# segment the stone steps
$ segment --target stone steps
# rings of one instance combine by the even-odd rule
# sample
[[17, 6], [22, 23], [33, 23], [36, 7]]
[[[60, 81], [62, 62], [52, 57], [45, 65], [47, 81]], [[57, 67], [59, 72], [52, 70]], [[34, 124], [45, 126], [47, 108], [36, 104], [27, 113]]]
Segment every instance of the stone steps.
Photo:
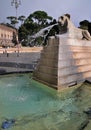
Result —
[[90, 78], [91, 76], [91, 41], [80, 40], [74, 39], [70, 39], [58, 37], [57, 38], [53, 37], [51, 38], [50, 38], [48, 42], [48, 46], [44, 47], [43, 51], [42, 49], [40, 60], [36, 69], [34, 73], [34, 77], [38, 80], [47, 84], [50, 86], [56, 86], [56, 89], [60, 89], [63, 87], [67, 87], [71, 85], [72, 84], [81, 83], [88, 78]]

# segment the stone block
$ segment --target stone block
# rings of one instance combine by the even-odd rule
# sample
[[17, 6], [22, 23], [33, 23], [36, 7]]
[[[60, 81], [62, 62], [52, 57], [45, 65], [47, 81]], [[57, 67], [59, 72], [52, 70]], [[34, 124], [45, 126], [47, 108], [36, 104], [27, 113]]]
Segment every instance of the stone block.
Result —
[[41, 57], [38, 65], [33, 75], [35, 79], [43, 83], [48, 85], [50, 87], [57, 88], [55, 89], [59, 89], [63, 88], [68, 87], [72, 84], [82, 83], [82, 82], [88, 78], [91, 78], [91, 41], [81, 40], [69, 38], [58, 36], [54, 37], [50, 37], [48, 43], [49, 44], [45, 47], [44, 48], [41, 54]]

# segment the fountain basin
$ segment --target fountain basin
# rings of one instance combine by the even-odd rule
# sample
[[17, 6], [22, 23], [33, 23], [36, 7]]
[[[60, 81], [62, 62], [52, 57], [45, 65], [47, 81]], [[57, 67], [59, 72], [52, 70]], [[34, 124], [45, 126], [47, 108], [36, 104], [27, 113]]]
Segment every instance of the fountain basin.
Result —
[[[31, 79], [31, 74], [14, 74], [12, 75], [6, 75], [0, 76], [0, 125], [1, 127], [3, 121], [5, 121], [5, 119], [15, 119], [15, 124], [13, 124], [12, 129], [13, 130], [22, 130], [20, 129], [27, 130], [36, 130], [34, 129], [41, 130], [48, 130], [53, 129], [60, 130], [70, 130], [70, 126], [73, 130], [78, 130], [78, 128], [82, 127], [83, 122], [87, 122], [88, 118], [86, 114], [82, 111], [87, 110], [87, 108], [91, 106], [91, 100], [90, 102], [91, 96], [91, 86], [89, 83], [85, 83], [78, 86], [75, 86], [71, 88], [67, 89], [61, 91], [61, 93], [54, 90], [50, 88], [50, 89], [46, 86], [36, 81]], [[90, 122], [87, 127], [90, 129]]]

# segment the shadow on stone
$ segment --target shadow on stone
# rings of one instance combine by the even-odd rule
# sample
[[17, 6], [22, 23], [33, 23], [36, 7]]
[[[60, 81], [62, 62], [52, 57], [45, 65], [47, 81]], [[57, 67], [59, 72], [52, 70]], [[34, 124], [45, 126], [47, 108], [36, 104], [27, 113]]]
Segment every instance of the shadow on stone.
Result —
[[5, 74], [6, 72], [6, 70], [2, 68], [0, 68], [0, 74]]

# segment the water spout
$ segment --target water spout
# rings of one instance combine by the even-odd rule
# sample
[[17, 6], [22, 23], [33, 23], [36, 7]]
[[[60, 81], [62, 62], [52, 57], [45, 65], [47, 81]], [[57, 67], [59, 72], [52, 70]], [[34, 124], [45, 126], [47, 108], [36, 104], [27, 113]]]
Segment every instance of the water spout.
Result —
[[[41, 36], [42, 37], [46, 36], [47, 34], [48, 36], [49, 31], [56, 25], [58, 25], [58, 23], [51, 25], [40, 30], [40, 31], [33, 35], [29, 36], [29, 38], [31, 38], [35, 39]], [[47, 33], [44, 32], [47, 31]]]

